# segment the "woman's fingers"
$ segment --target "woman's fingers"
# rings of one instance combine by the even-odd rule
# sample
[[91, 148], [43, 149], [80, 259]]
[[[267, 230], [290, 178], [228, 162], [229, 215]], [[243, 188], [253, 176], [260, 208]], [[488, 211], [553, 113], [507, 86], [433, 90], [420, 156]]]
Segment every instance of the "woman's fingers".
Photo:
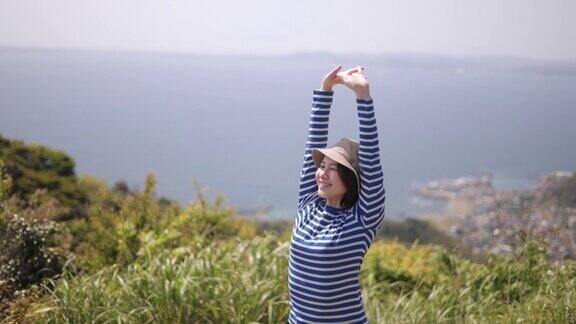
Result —
[[322, 83], [322, 89], [325, 90], [332, 90], [333, 85], [341, 83], [339, 79], [338, 73], [342, 67], [341, 65], [338, 65], [335, 67], [329, 72], [324, 76]]
[[342, 66], [340, 65], [337, 66], [327, 74], [330, 76], [334, 76], [338, 74], [337, 73], [341, 70]]
[[364, 71], [365, 68], [361, 66], [356, 66], [358, 67], [352, 68], [342, 72], [338, 72], [337, 75], [342, 77], [347, 76], [351, 76], [355, 74], [359, 74], [363, 75]]
[[341, 76], [337, 75], [332, 79], [332, 80], [334, 84], [343, 84], [344, 82], [343, 78]]
[[344, 74], [349, 75], [353, 74], [354, 73], [358, 73], [359, 71], [359, 67], [354, 67], [356, 68], [352, 68], [345, 71]]

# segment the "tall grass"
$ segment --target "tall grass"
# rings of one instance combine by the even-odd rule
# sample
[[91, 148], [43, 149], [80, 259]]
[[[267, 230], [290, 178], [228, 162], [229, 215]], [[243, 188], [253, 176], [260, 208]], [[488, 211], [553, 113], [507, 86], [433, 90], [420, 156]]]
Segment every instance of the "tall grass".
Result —
[[518, 247], [515, 258], [491, 255], [484, 264], [477, 264], [467, 260], [458, 258], [439, 247], [423, 246], [414, 245], [408, 248], [398, 244], [376, 244], [368, 253], [364, 267], [364, 292], [369, 318], [376, 323], [411, 323], [464, 322], [468, 323], [505, 322], [513, 323], [524, 322], [531, 322], [576, 323], [576, 262], [567, 262], [563, 264], [547, 262], [544, 250], [535, 242], [529, 241]]
[[[149, 253], [127, 267], [113, 265], [91, 275], [81, 276], [65, 276], [56, 282], [49, 298], [38, 304], [30, 315], [35, 320], [45, 322], [86, 322], [241, 323], [254, 322], [277, 323], [286, 321], [289, 309], [287, 290], [287, 270], [288, 244], [271, 234], [249, 240], [233, 240], [193, 245], [159, 253]], [[565, 323], [576, 322], [576, 262], [557, 264], [547, 262], [537, 244], [530, 242], [518, 248], [518, 258], [493, 256], [484, 264], [478, 264], [459, 258], [436, 246], [414, 244], [410, 248], [397, 243], [375, 242], [367, 255], [361, 273], [364, 302], [371, 323], [427, 323], [546, 322]]]
[[127, 322], [147, 323], [151, 322], [174, 323], [231, 323], [260, 322], [277, 323], [287, 318], [288, 309], [287, 280], [287, 243], [278, 242], [272, 235], [243, 241], [233, 240], [211, 244], [197, 249], [193, 246], [177, 249], [157, 255], [148, 255], [125, 268], [116, 265], [108, 267], [90, 276], [65, 276], [58, 281], [49, 301], [38, 307], [35, 312], [37, 320], [50, 323], [63, 322]]

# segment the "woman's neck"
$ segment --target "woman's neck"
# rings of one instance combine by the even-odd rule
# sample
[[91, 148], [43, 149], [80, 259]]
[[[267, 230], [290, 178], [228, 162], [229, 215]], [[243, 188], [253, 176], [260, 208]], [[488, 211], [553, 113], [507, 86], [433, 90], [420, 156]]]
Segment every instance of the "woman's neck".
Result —
[[327, 205], [334, 208], [341, 208], [340, 201], [341, 203], [341, 199], [329, 200], [327, 198], [326, 202], [326, 206]]

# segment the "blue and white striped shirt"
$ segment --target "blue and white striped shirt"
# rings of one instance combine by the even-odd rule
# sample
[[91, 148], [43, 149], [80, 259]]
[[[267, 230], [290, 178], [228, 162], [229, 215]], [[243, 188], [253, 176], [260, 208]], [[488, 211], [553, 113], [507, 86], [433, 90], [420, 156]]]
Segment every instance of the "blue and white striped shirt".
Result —
[[359, 273], [363, 259], [384, 217], [385, 189], [384, 189], [377, 129], [372, 99], [368, 100], [356, 99], [359, 122], [359, 173], [361, 185], [358, 202], [354, 206], [347, 208], [337, 208], [326, 205], [326, 200], [318, 196], [315, 175], [316, 169], [312, 157], [312, 148], [327, 148], [329, 115], [333, 97], [333, 91], [313, 90], [313, 101], [299, 190], [298, 211], [291, 237], [289, 265], [290, 323], [329, 322], [353, 322], [366, 323], [367, 319], [363, 305], [359, 277]]

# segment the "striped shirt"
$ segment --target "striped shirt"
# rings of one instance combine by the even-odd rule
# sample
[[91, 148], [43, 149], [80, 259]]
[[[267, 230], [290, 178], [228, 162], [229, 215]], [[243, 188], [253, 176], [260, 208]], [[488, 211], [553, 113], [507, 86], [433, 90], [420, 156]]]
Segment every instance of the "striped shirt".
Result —
[[367, 319], [363, 305], [359, 277], [359, 273], [363, 259], [384, 217], [385, 192], [380, 157], [377, 127], [374, 113], [373, 100], [356, 99], [359, 122], [359, 173], [361, 185], [358, 202], [354, 206], [347, 208], [337, 208], [326, 205], [326, 200], [318, 196], [315, 175], [316, 169], [312, 157], [312, 148], [327, 148], [329, 114], [334, 92], [314, 90], [312, 108], [309, 124], [309, 129], [299, 187], [298, 211], [291, 237], [289, 264], [290, 323], [329, 322], [352, 322], [366, 323]]

